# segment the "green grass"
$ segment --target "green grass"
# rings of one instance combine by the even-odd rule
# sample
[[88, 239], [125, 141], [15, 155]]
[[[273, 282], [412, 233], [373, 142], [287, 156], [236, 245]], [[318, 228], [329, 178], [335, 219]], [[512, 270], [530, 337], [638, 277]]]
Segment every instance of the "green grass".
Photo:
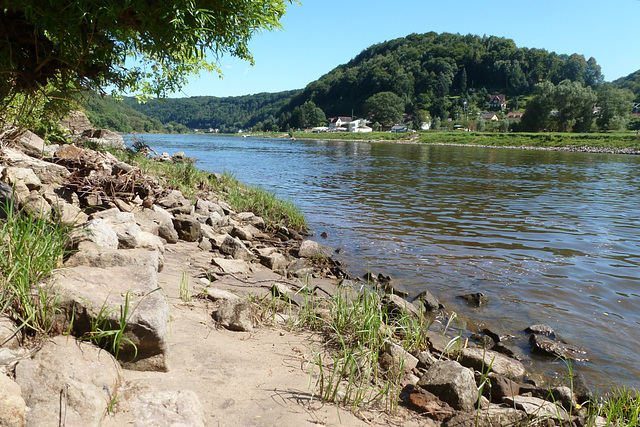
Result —
[[58, 300], [50, 287], [41, 283], [52, 271], [62, 264], [69, 228], [22, 212], [16, 212], [11, 204], [0, 207], [7, 214], [7, 218], [0, 221], [0, 313], [10, 316], [28, 334], [47, 334], [51, 329], [57, 309]]
[[636, 427], [640, 426], [640, 396], [637, 391], [629, 389], [624, 386], [611, 391], [607, 394], [596, 404], [590, 406], [590, 418], [592, 419], [598, 416], [603, 417], [606, 421], [606, 426], [615, 426]]
[[348, 140], [391, 142], [405, 142], [409, 141], [427, 144], [450, 144], [507, 147], [524, 147], [547, 148], [574, 147], [588, 147], [617, 150], [630, 149], [640, 150], [640, 137], [633, 132], [591, 133], [536, 133], [514, 132], [507, 133], [489, 132], [436, 131], [423, 131], [416, 133], [391, 133], [387, 132], [357, 133], [348, 132], [326, 133], [314, 133], [296, 132], [292, 135], [297, 139]]

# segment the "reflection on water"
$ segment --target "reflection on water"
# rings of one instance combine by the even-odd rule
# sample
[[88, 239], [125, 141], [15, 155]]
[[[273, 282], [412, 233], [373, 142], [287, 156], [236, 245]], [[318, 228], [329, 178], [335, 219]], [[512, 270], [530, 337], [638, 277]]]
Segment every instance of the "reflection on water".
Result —
[[368, 271], [389, 273], [413, 294], [428, 287], [452, 309], [458, 310], [455, 294], [480, 291], [491, 297], [488, 307], [472, 312], [476, 321], [513, 334], [532, 323], [548, 323], [568, 342], [588, 349], [594, 363], [579, 365], [582, 371], [604, 383], [614, 381], [634, 385], [632, 378], [640, 378], [640, 363], [637, 359], [640, 290], [640, 157], [575, 153], [325, 141], [297, 141], [207, 136], [148, 135], [144, 140], [157, 150], [184, 152], [199, 159], [200, 168], [218, 172], [233, 171], [240, 180], [273, 190], [283, 197], [293, 199], [304, 211], [315, 233], [328, 232], [325, 244], [345, 249], [345, 259], [354, 273]]

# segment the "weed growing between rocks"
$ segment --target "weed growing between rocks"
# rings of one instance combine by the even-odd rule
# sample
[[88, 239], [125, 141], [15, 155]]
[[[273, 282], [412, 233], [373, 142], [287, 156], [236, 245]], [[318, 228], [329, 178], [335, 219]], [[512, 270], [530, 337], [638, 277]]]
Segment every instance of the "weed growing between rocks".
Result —
[[57, 299], [50, 287], [40, 284], [51, 272], [62, 264], [69, 228], [23, 212], [15, 212], [13, 204], [9, 202], [0, 207], [0, 211], [5, 213], [6, 219], [0, 221], [0, 314], [9, 315], [17, 324], [20, 329], [32, 334], [47, 334], [50, 330], [57, 310]]
[[593, 419], [601, 416], [606, 423], [602, 425], [611, 426], [617, 426], [636, 427], [640, 426], [640, 396], [637, 391], [629, 389], [625, 386], [612, 390], [609, 394], [604, 396], [597, 405], [592, 405], [589, 419]]

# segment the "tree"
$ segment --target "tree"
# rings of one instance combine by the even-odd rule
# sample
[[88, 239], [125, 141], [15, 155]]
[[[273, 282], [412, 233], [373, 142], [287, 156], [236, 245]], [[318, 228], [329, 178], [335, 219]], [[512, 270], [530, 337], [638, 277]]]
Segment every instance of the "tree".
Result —
[[0, 16], [0, 69], [3, 75], [0, 85], [0, 108], [20, 98], [27, 100], [40, 99], [43, 94], [52, 97], [68, 97], [76, 91], [88, 89], [102, 91], [109, 86], [120, 92], [128, 91], [160, 96], [179, 90], [190, 76], [205, 70], [220, 72], [215, 62], [222, 54], [229, 54], [254, 63], [247, 45], [252, 36], [261, 31], [280, 27], [279, 22], [291, 0], [176, 0], [168, 2], [149, 2], [145, 0], [104, 0], [78, 1], [64, 0], [53, 2], [35, 0], [5, 1]]
[[596, 123], [601, 130], [619, 130], [625, 128], [630, 114], [633, 107], [633, 93], [625, 89], [617, 89], [609, 84], [602, 84], [597, 91], [597, 101], [599, 109]]
[[547, 81], [536, 84], [534, 91], [534, 95], [528, 103], [524, 114], [521, 121], [521, 128], [526, 131], [537, 132], [543, 130], [551, 130], [551, 112], [554, 106], [554, 96], [555, 88], [552, 82]]
[[564, 131], [583, 132], [591, 130], [594, 117], [594, 105], [596, 102], [596, 96], [594, 91], [589, 87], [584, 87], [580, 82], [564, 80], [556, 86], [554, 94], [554, 103], [558, 111], [556, 118], [559, 130]]
[[372, 116], [377, 121], [383, 123], [396, 123], [402, 120], [402, 116], [404, 112], [404, 101], [398, 96], [392, 92], [379, 92], [366, 100], [364, 107], [365, 111]]

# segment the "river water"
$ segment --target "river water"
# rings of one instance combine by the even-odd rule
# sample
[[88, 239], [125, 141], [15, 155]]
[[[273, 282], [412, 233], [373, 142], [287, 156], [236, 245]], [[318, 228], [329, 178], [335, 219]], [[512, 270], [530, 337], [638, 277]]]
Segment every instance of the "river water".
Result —
[[[573, 369], [584, 373], [589, 383], [602, 388], [618, 383], [640, 388], [640, 172], [640, 156], [426, 145], [265, 139], [199, 135], [144, 135], [143, 140], [157, 151], [182, 152], [198, 159], [197, 167], [214, 172], [231, 171], [242, 181], [274, 191], [281, 197], [291, 199], [302, 209], [319, 242], [344, 250], [342, 257], [352, 273], [387, 273], [411, 295], [428, 288], [450, 310], [458, 312], [472, 330], [487, 326], [499, 332], [516, 335], [516, 342], [526, 350], [526, 336], [520, 332], [530, 324], [547, 323], [569, 344], [586, 349], [591, 362], [574, 363]], [[479, 308], [464, 307], [456, 296], [467, 292], [482, 292], [490, 298], [489, 305]], [[549, 372], [562, 367], [560, 362], [543, 362], [534, 358], [534, 368]]]

